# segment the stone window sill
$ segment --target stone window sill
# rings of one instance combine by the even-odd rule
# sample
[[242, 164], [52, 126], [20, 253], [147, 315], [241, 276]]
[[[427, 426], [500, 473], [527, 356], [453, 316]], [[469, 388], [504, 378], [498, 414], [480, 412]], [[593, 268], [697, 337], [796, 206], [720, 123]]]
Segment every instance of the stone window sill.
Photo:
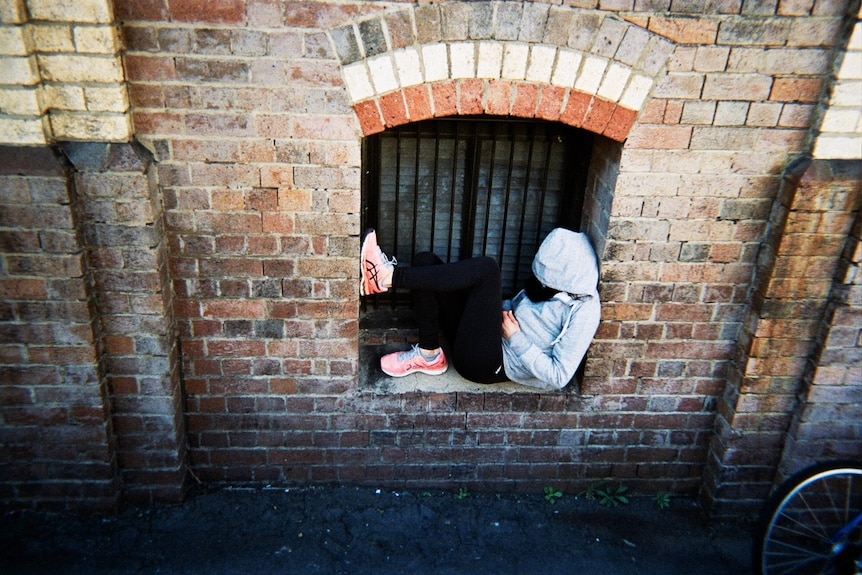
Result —
[[486, 385], [475, 383], [463, 378], [450, 366], [446, 373], [436, 376], [418, 373], [398, 378], [388, 376], [379, 369], [379, 356], [398, 349], [374, 345], [360, 345], [360, 384], [362, 391], [388, 395], [395, 394], [424, 393], [549, 393], [547, 391], [511, 382]]

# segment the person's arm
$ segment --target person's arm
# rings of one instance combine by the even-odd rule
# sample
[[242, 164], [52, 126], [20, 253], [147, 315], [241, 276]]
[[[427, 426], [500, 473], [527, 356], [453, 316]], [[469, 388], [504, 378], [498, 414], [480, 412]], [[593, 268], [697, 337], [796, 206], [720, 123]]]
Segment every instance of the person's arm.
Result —
[[562, 389], [570, 382], [588, 349], [593, 339], [599, 323], [599, 314], [598, 303], [589, 300], [581, 303], [571, 319], [565, 334], [551, 349], [543, 350], [530, 341], [523, 331], [514, 331], [508, 339], [512, 349], [533, 375], [551, 388]]

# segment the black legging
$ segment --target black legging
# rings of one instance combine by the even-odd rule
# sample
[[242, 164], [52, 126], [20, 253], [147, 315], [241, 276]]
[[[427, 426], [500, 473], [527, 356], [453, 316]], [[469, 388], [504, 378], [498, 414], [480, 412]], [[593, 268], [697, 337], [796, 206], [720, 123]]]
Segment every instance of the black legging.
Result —
[[446, 264], [434, 254], [425, 251], [414, 256], [412, 268], [394, 268], [393, 287], [411, 289], [413, 305], [419, 327], [419, 347], [426, 349], [440, 348], [439, 333], [441, 327], [451, 349], [451, 360], [457, 372], [465, 378], [478, 383], [497, 383], [507, 380], [503, 367], [501, 332], [502, 319], [500, 270], [495, 260], [489, 257], [472, 258]]

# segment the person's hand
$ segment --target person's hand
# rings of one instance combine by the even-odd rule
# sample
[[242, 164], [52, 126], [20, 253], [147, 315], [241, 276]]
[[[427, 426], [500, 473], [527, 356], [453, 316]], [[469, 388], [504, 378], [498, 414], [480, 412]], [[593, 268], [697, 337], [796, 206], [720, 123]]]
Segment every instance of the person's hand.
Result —
[[510, 340], [513, 335], [521, 331], [520, 325], [511, 309], [506, 311], [503, 311], [502, 318], [502, 332], [506, 340]]

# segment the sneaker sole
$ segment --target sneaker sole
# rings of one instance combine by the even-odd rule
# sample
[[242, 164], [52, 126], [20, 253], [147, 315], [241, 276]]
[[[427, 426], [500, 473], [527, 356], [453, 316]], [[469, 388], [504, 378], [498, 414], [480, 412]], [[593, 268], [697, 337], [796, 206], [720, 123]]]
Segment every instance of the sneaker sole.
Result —
[[447, 371], [448, 367], [447, 365], [445, 368], [432, 370], [428, 369], [418, 369], [403, 373], [400, 374], [392, 373], [381, 367], [381, 370], [386, 374], [392, 377], [403, 377], [417, 373], [423, 373], [429, 375], [441, 375]]
[[361, 246], [360, 259], [360, 271], [361, 275], [360, 290], [360, 295], [363, 296], [368, 295], [370, 286], [366, 274], [364, 267], [368, 245], [368, 236], [372, 233], [373, 229], [367, 229], [364, 235]]

